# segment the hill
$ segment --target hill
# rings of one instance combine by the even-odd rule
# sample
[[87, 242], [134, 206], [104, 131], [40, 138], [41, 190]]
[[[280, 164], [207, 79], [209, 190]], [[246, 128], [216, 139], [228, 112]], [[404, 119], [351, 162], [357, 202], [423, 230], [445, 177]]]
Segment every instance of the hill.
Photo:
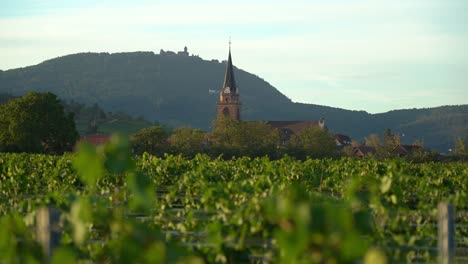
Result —
[[[83, 53], [70, 55], [48, 60], [38, 65], [4, 71], [0, 71], [0, 93], [21, 95], [29, 91], [51, 91], [64, 100], [72, 100], [89, 105], [97, 104], [107, 112], [122, 112], [135, 117], [142, 117], [147, 120], [160, 122], [170, 126], [189, 125], [207, 130], [215, 116], [219, 89], [224, 78], [225, 62], [203, 60], [197, 56], [179, 55], [169, 52], [158, 54], [151, 52], [133, 52], [129, 53]], [[404, 141], [411, 142], [417, 139], [422, 139], [427, 147], [445, 151], [452, 146], [456, 137], [468, 137], [468, 105], [439, 107], [435, 108], [398, 110], [380, 114], [370, 114], [364, 111], [354, 111], [318, 105], [295, 103], [264, 80], [255, 75], [236, 68], [236, 75], [242, 102], [242, 118], [246, 120], [293, 120], [325, 118], [328, 127], [333, 131], [350, 135], [354, 139], [362, 140], [366, 136], [372, 133], [383, 133], [386, 127], [405, 135]]]

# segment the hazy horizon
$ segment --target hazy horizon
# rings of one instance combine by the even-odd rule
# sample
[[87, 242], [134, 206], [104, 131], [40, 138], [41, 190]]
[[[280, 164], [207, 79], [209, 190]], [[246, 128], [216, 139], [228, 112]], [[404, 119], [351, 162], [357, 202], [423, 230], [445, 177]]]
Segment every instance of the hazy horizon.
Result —
[[158, 54], [160, 49], [178, 51], [187, 46], [191, 54], [195, 54], [207, 60], [214, 59], [223, 60], [227, 59], [228, 39], [232, 37], [233, 61], [236, 67], [257, 75], [270, 83], [293, 101], [378, 113], [394, 110], [464, 104], [468, 104], [468, 19], [464, 14], [468, 13], [468, 2], [464, 1], [337, 1], [292, 1], [285, 3], [277, 1], [235, 2], [210, 1], [166, 3], [146, 1], [101, 1], [97, 4], [92, 1], [77, 1], [61, 2], [57, 0], [40, 1], [34, 0], [20, 0], [0, 5], [0, 69], [4, 70], [32, 65], [57, 57], [80, 52], [111, 52], [153, 51]]

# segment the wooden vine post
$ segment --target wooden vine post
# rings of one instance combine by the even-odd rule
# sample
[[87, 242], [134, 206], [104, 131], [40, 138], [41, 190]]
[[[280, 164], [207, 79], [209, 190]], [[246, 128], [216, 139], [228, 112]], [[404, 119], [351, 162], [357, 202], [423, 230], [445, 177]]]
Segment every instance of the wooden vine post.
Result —
[[53, 254], [53, 250], [60, 244], [61, 235], [60, 218], [60, 211], [55, 208], [50, 208], [42, 207], [37, 210], [36, 217], [36, 234], [38, 242], [41, 244], [45, 258], [46, 258], [46, 263], [50, 263]]
[[438, 246], [439, 264], [448, 264], [453, 263], [454, 259], [455, 243], [454, 223], [455, 225], [454, 216], [454, 208], [452, 204], [444, 203], [439, 203], [438, 208]]

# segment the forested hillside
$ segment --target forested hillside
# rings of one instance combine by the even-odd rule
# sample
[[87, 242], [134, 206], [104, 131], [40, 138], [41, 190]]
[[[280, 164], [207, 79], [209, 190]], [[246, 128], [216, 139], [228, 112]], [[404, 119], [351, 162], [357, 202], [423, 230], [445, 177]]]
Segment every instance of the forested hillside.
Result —
[[[15, 95], [21, 95], [29, 91], [51, 91], [64, 100], [70, 100], [91, 105], [96, 103], [106, 111], [121, 112], [136, 117], [140, 116], [151, 122], [155, 121], [172, 126], [189, 125], [208, 130], [216, 112], [217, 91], [221, 86], [224, 76], [225, 64], [217, 61], [208, 61], [195, 56], [178, 55], [167, 53], [162, 55], [151, 52], [134, 52], [130, 53], [82, 53], [51, 59], [37, 65], [0, 72], [0, 92]], [[251, 73], [236, 68], [236, 75], [242, 102], [242, 118], [246, 120], [282, 120], [317, 119], [324, 117], [328, 126], [332, 131], [349, 135], [353, 138], [359, 140], [372, 133], [382, 133], [387, 127], [402, 135], [403, 141], [410, 143], [418, 139], [423, 141], [426, 147], [433, 148], [445, 152], [452, 147], [457, 137], [468, 137], [468, 105], [420, 109], [397, 110], [379, 114], [369, 114], [363, 111], [354, 111], [318, 105], [294, 103], [266, 81]]]

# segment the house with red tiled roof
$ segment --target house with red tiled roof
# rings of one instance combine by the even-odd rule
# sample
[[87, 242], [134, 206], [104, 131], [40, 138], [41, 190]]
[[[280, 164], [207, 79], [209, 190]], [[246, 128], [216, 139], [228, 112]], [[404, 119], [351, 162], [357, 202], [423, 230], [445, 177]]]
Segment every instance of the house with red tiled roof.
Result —
[[362, 158], [366, 156], [371, 156], [376, 154], [376, 150], [375, 147], [367, 146], [361, 145], [363, 146], [354, 147], [353, 150], [353, 156], [354, 156], [358, 158]]
[[109, 135], [95, 134], [94, 135], [90, 135], [82, 137], [79, 141], [78, 143], [85, 142], [87, 142], [95, 146], [101, 145], [106, 143], [110, 140], [110, 136]]

